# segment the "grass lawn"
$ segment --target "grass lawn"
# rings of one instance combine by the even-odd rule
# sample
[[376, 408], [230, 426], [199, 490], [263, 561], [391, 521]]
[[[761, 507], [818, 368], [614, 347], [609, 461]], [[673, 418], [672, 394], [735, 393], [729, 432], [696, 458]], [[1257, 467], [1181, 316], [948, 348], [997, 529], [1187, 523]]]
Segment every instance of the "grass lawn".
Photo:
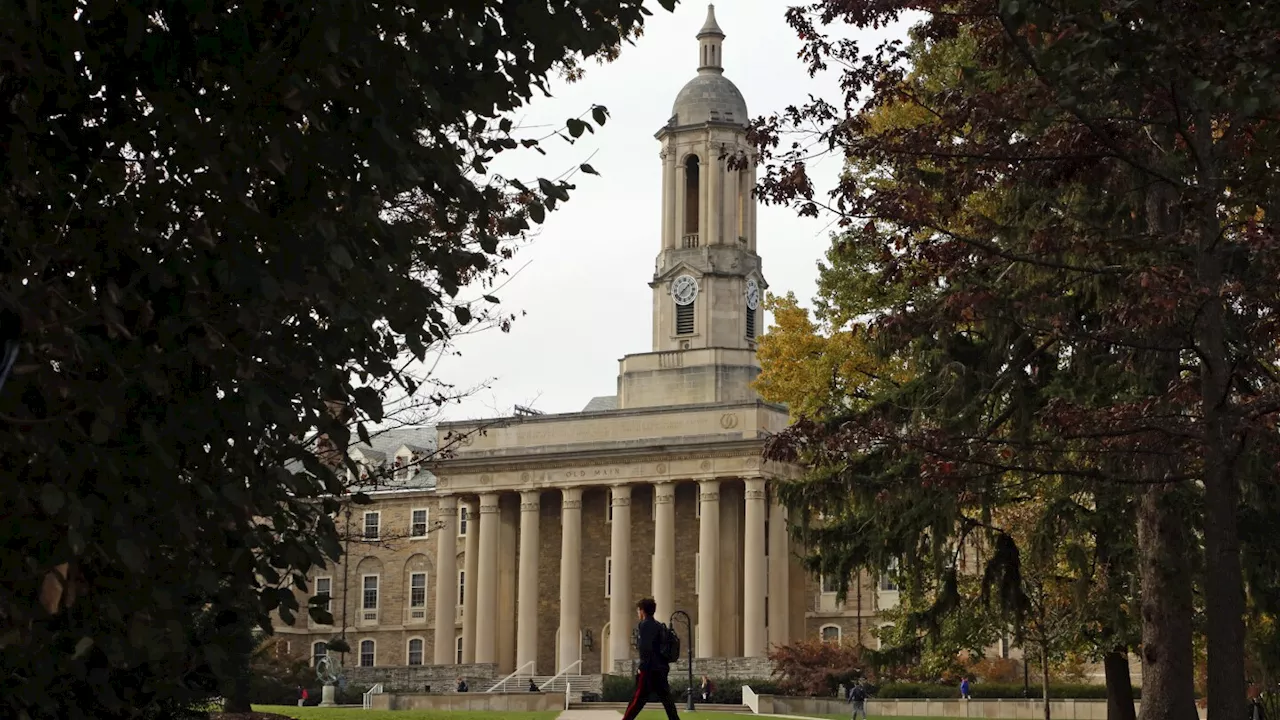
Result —
[[515, 712], [396, 710], [367, 710], [360, 708], [328, 708], [266, 705], [253, 707], [254, 711], [275, 713], [299, 720], [498, 720], [502, 719], [519, 720], [553, 720], [559, 715], [559, 711], [539, 712]]

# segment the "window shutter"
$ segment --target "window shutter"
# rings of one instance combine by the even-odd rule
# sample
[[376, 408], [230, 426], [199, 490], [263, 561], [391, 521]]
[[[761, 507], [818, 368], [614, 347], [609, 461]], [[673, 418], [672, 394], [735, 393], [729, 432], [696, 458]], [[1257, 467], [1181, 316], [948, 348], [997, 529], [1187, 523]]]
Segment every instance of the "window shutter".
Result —
[[694, 310], [695, 302], [687, 305], [676, 305], [676, 335], [690, 335], [694, 333]]

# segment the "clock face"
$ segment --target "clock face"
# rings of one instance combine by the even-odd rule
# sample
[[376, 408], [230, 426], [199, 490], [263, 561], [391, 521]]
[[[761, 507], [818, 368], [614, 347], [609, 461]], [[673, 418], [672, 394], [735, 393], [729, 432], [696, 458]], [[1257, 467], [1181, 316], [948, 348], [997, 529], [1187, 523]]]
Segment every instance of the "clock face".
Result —
[[696, 279], [689, 275], [683, 275], [676, 278], [671, 285], [671, 294], [676, 304], [683, 306], [693, 303], [698, 293], [698, 284]]
[[759, 304], [760, 296], [760, 292], [759, 287], [755, 279], [749, 278], [746, 284], [745, 298], [747, 307], [751, 310], [756, 310]]

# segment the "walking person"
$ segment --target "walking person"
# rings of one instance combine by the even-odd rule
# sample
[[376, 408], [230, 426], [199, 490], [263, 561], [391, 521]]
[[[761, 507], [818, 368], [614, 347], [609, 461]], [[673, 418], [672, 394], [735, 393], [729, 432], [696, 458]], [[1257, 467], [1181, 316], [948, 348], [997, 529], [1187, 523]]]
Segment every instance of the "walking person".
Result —
[[970, 685], [967, 677], [963, 677], [960, 686], [960, 693], [963, 700], [970, 700]]
[[860, 714], [863, 720], [867, 720], [866, 702], [867, 698], [867, 693], [861, 681], [859, 681], [849, 690], [847, 698], [851, 705], [852, 709], [852, 719], [856, 720]]
[[668, 720], [679, 720], [679, 716], [672, 698], [668, 681], [669, 664], [660, 647], [665, 629], [653, 616], [657, 607], [653, 599], [645, 598], [637, 603], [637, 616], [639, 620], [637, 628], [637, 648], [639, 652], [639, 671], [636, 677], [636, 690], [623, 716], [623, 720], [634, 720], [647, 703], [650, 694], [655, 695], [665, 709]]

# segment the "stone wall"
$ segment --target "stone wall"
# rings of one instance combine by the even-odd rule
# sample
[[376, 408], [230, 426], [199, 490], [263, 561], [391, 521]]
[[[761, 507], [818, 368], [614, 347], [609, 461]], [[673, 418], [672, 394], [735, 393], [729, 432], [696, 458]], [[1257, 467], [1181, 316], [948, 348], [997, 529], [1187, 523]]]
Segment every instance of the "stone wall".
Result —
[[[901, 700], [872, 698], [866, 703], [869, 716], [890, 717], [974, 718], [1009, 720], [1038, 720], [1045, 716], [1043, 702], [1034, 700], [1006, 699], [977, 699], [966, 701], [958, 699]], [[809, 698], [761, 695], [759, 699], [759, 713], [808, 716], [837, 715], [849, 716], [850, 704], [831, 698]], [[1050, 712], [1054, 720], [1106, 720], [1108, 703], [1104, 700], [1084, 699], [1075, 700], [1064, 699], [1050, 701]], [[1205, 711], [1200, 709], [1200, 717], [1205, 718]], [[1140, 708], [1140, 703], [1135, 703], [1135, 708]]]
[[433, 694], [413, 693], [386, 693], [373, 696], [373, 709], [386, 710], [424, 710], [441, 712], [476, 711], [496, 713], [563, 711], [565, 703], [563, 693], [466, 693]]
[[[724, 657], [726, 658], [694, 658], [694, 677], [705, 675], [714, 679], [768, 679], [772, 677], [773, 667], [768, 658]], [[614, 674], [626, 676], [633, 673], [633, 660], [614, 662]], [[683, 660], [671, 666], [671, 676], [682, 675], [688, 673], [688, 662]]]
[[471, 665], [440, 666], [356, 667], [343, 668], [349, 684], [369, 686], [379, 683], [383, 683], [385, 692], [422, 692], [425, 686], [430, 686], [433, 693], [455, 691], [457, 677], [464, 677], [469, 684], [471, 693], [482, 693], [500, 679], [497, 673], [497, 666], [493, 664], [475, 664]]

